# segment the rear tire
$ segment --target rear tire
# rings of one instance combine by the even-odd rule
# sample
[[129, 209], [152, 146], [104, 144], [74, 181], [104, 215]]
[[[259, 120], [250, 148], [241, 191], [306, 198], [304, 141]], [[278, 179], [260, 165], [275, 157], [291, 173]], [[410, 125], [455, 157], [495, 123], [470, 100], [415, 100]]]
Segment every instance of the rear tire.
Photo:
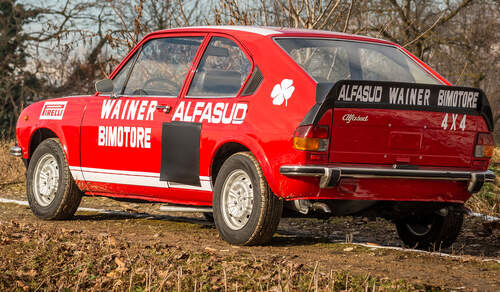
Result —
[[50, 138], [41, 142], [34, 152], [30, 160], [27, 171], [26, 191], [30, 208], [37, 217], [48, 220], [67, 219], [71, 218], [76, 211], [83, 195], [76, 185], [71, 175], [67, 161], [61, 145], [58, 139]]
[[213, 216], [216, 227], [222, 239], [232, 244], [239, 245], [254, 245], [263, 244], [269, 241], [272, 237], [277, 228], [282, 214], [283, 206], [283, 201], [272, 193], [267, 183], [260, 167], [254, 156], [249, 152], [241, 152], [233, 155], [226, 160], [222, 166], [217, 176], [213, 197]]
[[399, 237], [407, 247], [430, 250], [438, 250], [451, 246], [457, 238], [463, 225], [464, 215], [462, 208], [447, 207], [448, 214], [445, 216], [433, 213], [431, 215], [418, 217], [409, 218], [396, 222], [396, 226]]

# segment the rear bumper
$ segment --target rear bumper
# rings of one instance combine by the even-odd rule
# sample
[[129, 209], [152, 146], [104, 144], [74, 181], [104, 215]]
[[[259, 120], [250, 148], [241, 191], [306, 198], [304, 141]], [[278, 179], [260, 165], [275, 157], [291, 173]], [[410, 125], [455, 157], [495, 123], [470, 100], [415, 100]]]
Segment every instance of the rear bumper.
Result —
[[320, 178], [320, 188], [324, 188], [336, 186], [342, 178], [366, 178], [395, 179], [437, 180], [454, 181], [464, 181], [468, 182], [468, 192], [473, 193], [478, 192], [485, 182], [493, 182], [495, 179], [495, 174], [490, 171], [474, 171], [428, 170], [423, 170], [384, 168], [339, 167], [317, 166], [302, 166], [287, 165], [279, 167], [282, 175], [293, 177], [316, 177]]

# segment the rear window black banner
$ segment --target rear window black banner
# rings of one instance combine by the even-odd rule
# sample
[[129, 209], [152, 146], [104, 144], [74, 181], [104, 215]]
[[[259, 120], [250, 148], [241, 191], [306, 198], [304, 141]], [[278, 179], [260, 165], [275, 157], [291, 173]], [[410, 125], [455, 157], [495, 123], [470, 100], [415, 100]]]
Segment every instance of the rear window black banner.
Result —
[[393, 82], [361, 81], [344, 80], [337, 83], [330, 94], [329, 98], [333, 98], [336, 107], [355, 107], [401, 109], [446, 112], [455, 112], [473, 114], [479, 114], [483, 101], [483, 93], [480, 89], [461, 87]]
[[315, 106], [301, 123], [314, 123], [321, 115], [326, 110], [331, 107], [346, 108], [367, 108], [422, 111], [437, 112], [444, 112], [477, 115], [481, 115], [486, 122], [490, 131], [493, 131], [493, 121], [491, 109], [487, 97], [481, 89], [465, 87], [412, 83], [375, 81], [347, 80], [340, 80], [327, 93], [323, 93], [327, 87], [325, 84], [318, 84], [317, 89], [317, 94], [323, 95], [316, 97], [318, 103]]

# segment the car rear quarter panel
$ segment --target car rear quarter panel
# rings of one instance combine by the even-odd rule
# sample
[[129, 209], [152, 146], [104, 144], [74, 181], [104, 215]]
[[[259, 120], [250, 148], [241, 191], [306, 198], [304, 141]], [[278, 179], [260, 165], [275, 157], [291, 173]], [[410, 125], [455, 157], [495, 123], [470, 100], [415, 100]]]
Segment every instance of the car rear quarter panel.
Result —
[[[282, 182], [283, 177], [279, 172], [280, 166], [286, 163], [295, 163], [302, 164], [305, 160], [305, 153], [294, 149], [292, 142], [294, 132], [304, 117], [315, 103], [315, 83], [270, 37], [265, 39], [248, 37], [244, 40], [243, 44], [249, 51], [255, 63], [263, 73], [264, 81], [253, 96], [241, 97], [248, 100], [249, 105], [246, 119], [242, 126], [241, 133], [229, 135], [226, 139], [234, 137], [248, 147], [256, 157], [273, 192], [279, 196], [283, 195]], [[293, 81], [294, 90], [290, 98], [281, 104], [273, 104], [271, 93], [275, 86], [279, 86], [284, 79], [289, 79]]]

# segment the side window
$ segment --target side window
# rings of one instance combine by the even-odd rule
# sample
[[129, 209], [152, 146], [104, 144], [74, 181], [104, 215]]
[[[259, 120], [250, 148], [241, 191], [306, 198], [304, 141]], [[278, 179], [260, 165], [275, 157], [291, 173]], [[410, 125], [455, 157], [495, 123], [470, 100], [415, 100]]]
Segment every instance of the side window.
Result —
[[188, 97], [234, 97], [239, 91], [251, 70], [251, 63], [236, 43], [228, 39], [220, 37], [213, 37], [210, 42], [205, 52], [192, 82], [188, 93]]
[[170, 38], [154, 39], [144, 44], [126, 85], [124, 93], [126, 95], [161, 96], [178, 96], [189, 68], [204, 37], [178, 37]]

